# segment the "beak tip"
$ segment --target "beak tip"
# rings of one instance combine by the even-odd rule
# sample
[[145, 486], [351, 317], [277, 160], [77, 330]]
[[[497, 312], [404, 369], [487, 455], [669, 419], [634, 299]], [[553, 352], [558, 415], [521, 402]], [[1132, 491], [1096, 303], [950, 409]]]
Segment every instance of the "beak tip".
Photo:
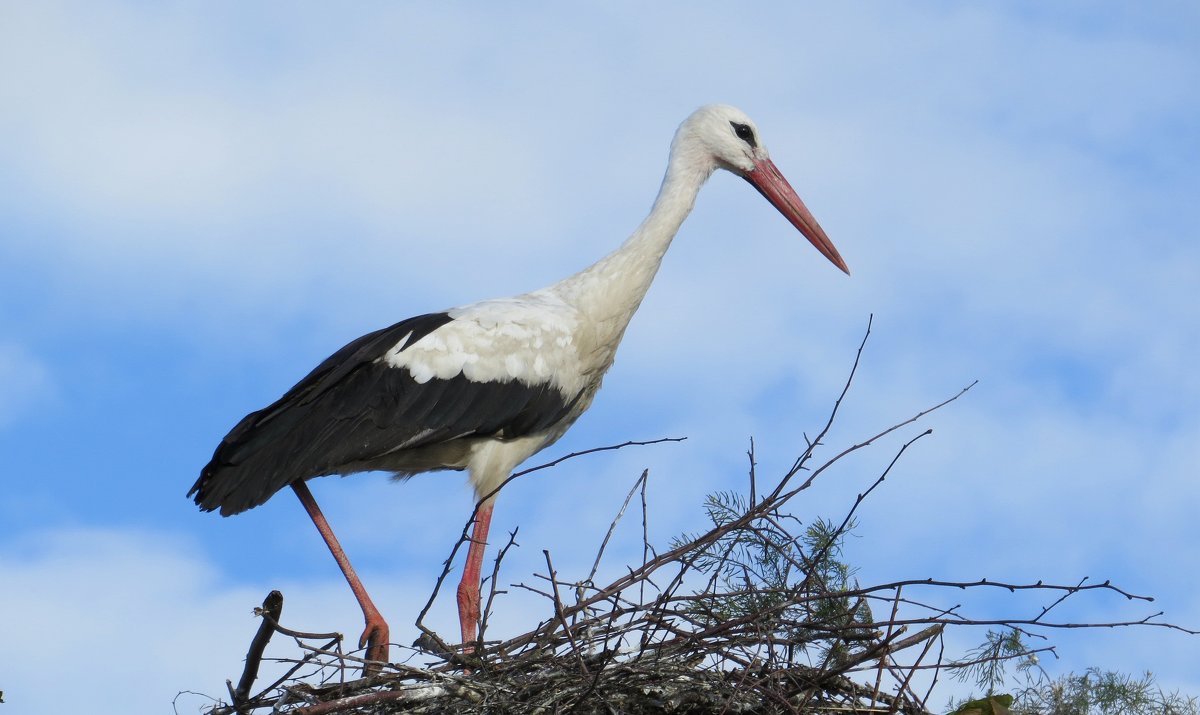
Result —
[[826, 238], [823, 246], [814, 241], [814, 243], [836, 268], [848, 276], [851, 274], [847, 264], [840, 254], [835, 250]]

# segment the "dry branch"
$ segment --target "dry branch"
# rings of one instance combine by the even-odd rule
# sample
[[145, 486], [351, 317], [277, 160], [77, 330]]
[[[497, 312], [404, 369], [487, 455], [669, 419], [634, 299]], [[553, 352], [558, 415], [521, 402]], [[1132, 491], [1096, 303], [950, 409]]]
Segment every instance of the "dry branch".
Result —
[[246, 712], [244, 704], [248, 701], [253, 682], [257, 679], [262, 657], [266, 647], [275, 631], [275, 627], [282, 613], [283, 597], [280, 591], [272, 590], [264, 600], [259, 612], [263, 619], [252, 641], [246, 657], [246, 663], [237, 687], [232, 693], [233, 701], [240, 713]]

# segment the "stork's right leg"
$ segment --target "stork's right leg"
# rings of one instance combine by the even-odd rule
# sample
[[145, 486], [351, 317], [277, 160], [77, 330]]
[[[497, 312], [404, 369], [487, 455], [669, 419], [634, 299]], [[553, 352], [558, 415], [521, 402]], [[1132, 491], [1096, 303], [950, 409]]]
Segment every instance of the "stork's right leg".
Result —
[[[297, 481], [292, 484], [293, 489], [313, 521], [332, 554], [337, 562], [361, 607], [366, 625], [359, 642], [359, 648], [366, 646], [366, 659], [372, 661], [387, 662], [389, 645], [389, 627], [371, 600], [340, 544], [304, 481]], [[364, 667], [364, 674], [369, 675], [378, 671], [378, 666], [368, 666]]]
[[481, 604], [480, 587], [482, 567], [490, 523], [493, 511], [492, 502], [477, 509], [473, 531], [462, 578], [457, 592], [461, 634], [464, 645], [464, 652], [471, 654], [474, 650], [473, 644], [479, 640], [479, 623], [481, 616]]

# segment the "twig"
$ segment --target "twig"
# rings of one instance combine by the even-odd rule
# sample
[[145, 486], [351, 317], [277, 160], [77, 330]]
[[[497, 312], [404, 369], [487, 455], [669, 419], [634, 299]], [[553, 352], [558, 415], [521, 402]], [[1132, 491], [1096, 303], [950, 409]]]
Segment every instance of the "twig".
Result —
[[648, 468], [641, 473], [628, 493], [617, 514], [613, 519], [599, 548], [591, 570], [585, 582], [591, 584], [597, 572], [601, 559], [608, 544], [618, 523], [625, 513], [627, 508], [635, 493], [641, 488], [643, 488], [648, 476]]
[[520, 527], [516, 527], [510, 532], [508, 541], [499, 551], [494, 560], [493, 569], [490, 577], [489, 594], [483, 612], [479, 628], [479, 641], [484, 643], [484, 637], [495, 598], [499, 592], [497, 588], [500, 566], [505, 556], [512, 547], [517, 545], [515, 539]]
[[[881, 656], [873, 691], [871, 697], [871, 703], [874, 704], [877, 700], [882, 683], [882, 679], [885, 666], [888, 661], [887, 655]], [[895, 627], [893, 622], [897, 616], [902, 588], [898, 588], [896, 591], [888, 624], [885, 639], [890, 638]]]
[[[900, 684], [899, 693], [907, 692], [914, 703], [918, 702], [916, 694], [911, 691], [910, 686], [911, 679], [930, 650], [935, 641], [941, 642], [942, 634], [944, 629], [939, 629], [937, 635], [936, 639], [930, 638], [925, 641], [923, 649], [907, 672], [904, 679]], [[897, 701], [893, 701], [893, 705], [889, 712], [895, 712]], [[890, 660], [890, 654], [886, 657]], [[919, 701], [923, 705], [923, 701]]]
[[245, 666], [237, 687], [232, 693], [233, 702], [239, 715], [247, 713], [246, 703], [253, 684], [257, 678], [263, 653], [274, 632], [282, 610], [283, 598], [281, 592], [274, 590], [267, 595], [258, 611], [263, 618], [247, 652]]
[[543, 550], [553, 595], [553, 604], [555, 615], [563, 629], [564, 634], [570, 642], [572, 652], [574, 653], [578, 662], [581, 674], [587, 675], [588, 670], [583, 661], [578, 647], [575, 642], [573, 633], [565, 618], [563, 604], [559, 592], [557, 574], [552, 563], [549, 551]]
[[800, 471], [832, 427], [843, 401], [848, 393], [858, 369], [865, 346], [869, 338], [873, 321], [873, 313], [868, 316], [868, 324], [856, 353], [849, 373], [824, 425], [818, 434], [815, 440], [808, 440], [806, 435], [806, 448], [795, 461], [792, 467], [767, 499], [776, 500], [790, 479]]

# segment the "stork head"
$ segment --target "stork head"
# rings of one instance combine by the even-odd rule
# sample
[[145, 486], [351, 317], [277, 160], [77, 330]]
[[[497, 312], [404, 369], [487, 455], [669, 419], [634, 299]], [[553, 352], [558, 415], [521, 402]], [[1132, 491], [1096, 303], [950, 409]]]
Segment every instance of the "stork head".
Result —
[[673, 143], [673, 153], [680, 153], [682, 159], [709, 172], [718, 168], [725, 169], [746, 179], [773, 205], [827, 258], [842, 271], [849, 274], [848, 267], [819, 224], [771, 160], [754, 123], [744, 112], [732, 106], [715, 104], [702, 107], [694, 112], [680, 127]]

